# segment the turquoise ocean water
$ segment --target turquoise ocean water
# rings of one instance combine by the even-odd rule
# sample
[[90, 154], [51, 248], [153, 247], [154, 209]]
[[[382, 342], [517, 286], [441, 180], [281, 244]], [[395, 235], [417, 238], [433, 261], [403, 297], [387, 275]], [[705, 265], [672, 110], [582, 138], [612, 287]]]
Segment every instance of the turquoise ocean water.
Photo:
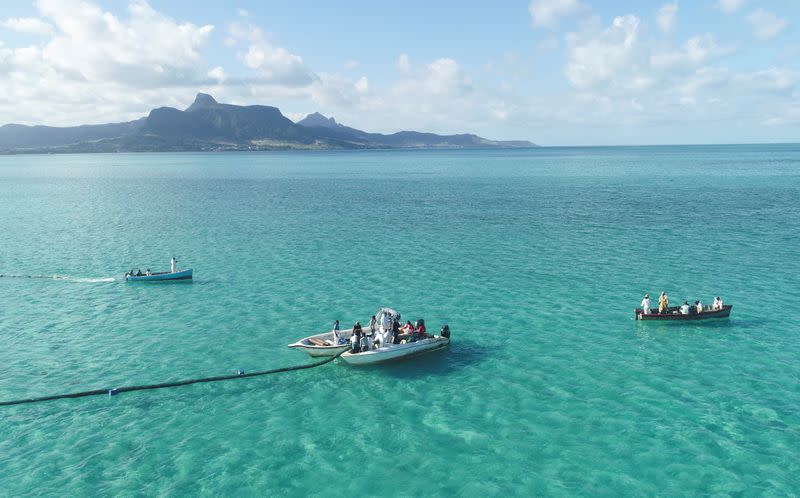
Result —
[[[264, 369], [309, 362], [308, 356], [285, 347], [291, 341], [329, 328], [334, 319], [363, 322], [380, 306], [394, 306], [407, 318], [424, 317], [431, 330], [450, 323], [454, 338], [450, 350], [387, 366], [359, 369], [336, 363], [310, 370], [229, 382], [0, 408], [0, 495], [445, 495], [792, 495], [800, 491], [800, 322], [794, 307], [800, 298], [800, 146], [796, 145], [603, 148], [549, 148], [524, 150], [0, 156], [0, 365], [0, 400]], [[722, 297], [735, 308], [729, 321], [683, 325], [635, 322], [632, 311], [647, 290], [652, 296], [663, 290], [675, 301]], [[193, 284], [128, 285], [120, 279], [129, 267], [165, 270], [172, 254], [196, 271]]]

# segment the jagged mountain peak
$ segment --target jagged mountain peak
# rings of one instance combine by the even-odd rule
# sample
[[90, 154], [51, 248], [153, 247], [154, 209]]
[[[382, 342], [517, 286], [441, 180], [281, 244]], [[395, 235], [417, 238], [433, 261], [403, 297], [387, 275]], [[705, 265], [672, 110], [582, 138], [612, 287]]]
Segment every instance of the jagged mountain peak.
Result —
[[308, 115], [303, 119], [295, 123], [302, 126], [311, 127], [318, 126], [330, 128], [339, 128], [344, 126], [336, 122], [335, 118], [331, 117], [329, 118], [325, 116], [318, 112], [313, 113]]
[[211, 95], [204, 93], [198, 93], [193, 103], [185, 110], [190, 111], [195, 109], [217, 105], [218, 103]]

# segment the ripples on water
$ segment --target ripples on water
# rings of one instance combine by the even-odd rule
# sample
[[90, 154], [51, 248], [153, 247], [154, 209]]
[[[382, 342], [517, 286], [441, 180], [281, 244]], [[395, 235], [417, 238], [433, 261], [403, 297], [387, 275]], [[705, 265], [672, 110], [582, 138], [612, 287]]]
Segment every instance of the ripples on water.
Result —
[[[352, 153], [21, 156], [0, 158], [0, 342], [0, 399], [272, 368], [309, 360], [285, 344], [340, 321], [364, 320], [381, 305], [395, 306], [408, 318], [424, 317], [432, 330], [448, 322], [454, 333], [451, 350], [384, 367], [352, 368], [337, 364], [272, 377], [2, 409], [0, 421], [0, 481], [8, 494], [275, 494], [630, 494], [791, 494], [800, 487], [797, 319], [784, 306], [798, 300], [799, 149], [795, 146], [735, 146]], [[632, 312], [645, 290], [655, 295], [664, 288], [674, 301], [722, 296], [735, 306], [730, 321], [685, 325], [636, 323]], [[132, 285], [121, 280], [128, 268], [166, 268], [173, 253], [195, 270], [196, 280], [189, 285]]]

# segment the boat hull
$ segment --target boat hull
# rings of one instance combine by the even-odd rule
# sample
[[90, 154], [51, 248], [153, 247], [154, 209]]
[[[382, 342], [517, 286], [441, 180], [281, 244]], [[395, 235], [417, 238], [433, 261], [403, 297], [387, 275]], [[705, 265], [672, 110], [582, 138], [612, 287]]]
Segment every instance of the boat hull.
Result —
[[446, 348], [450, 342], [450, 338], [446, 337], [437, 336], [410, 343], [402, 344], [394, 344], [364, 352], [358, 353], [346, 352], [340, 356], [343, 361], [352, 365], [367, 365], [387, 362], [396, 361]]
[[170, 272], [156, 273], [149, 275], [136, 276], [132, 275], [128, 275], [124, 278], [129, 282], [154, 282], [177, 281], [181, 281], [192, 280], [193, 270], [191, 269], [185, 269], [174, 273]]
[[343, 344], [333, 344], [333, 333], [329, 332], [315, 335], [300, 340], [294, 343], [288, 345], [288, 347], [301, 350], [313, 357], [319, 357], [334, 356], [350, 348], [349, 340], [352, 335], [352, 329], [348, 330], [339, 331], [339, 336], [347, 341]]
[[685, 315], [678, 312], [677, 307], [669, 308], [666, 313], [661, 314], [657, 313], [642, 314], [642, 309], [639, 308], [635, 309], [635, 315], [637, 320], [663, 321], [691, 321], [704, 320], [729, 317], [732, 309], [732, 305], [724, 305], [721, 310], [713, 310], [703, 311], [702, 313]]

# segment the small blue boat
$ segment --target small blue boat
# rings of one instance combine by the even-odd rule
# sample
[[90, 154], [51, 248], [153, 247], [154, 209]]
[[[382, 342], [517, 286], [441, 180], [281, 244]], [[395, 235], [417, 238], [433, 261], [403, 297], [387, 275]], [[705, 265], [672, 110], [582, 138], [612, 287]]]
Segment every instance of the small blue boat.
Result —
[[125, 280], [131, 282], [137, 281], [140, 282], [152, 282], [175, 281], [182, 281], [191, 280], [193, 271], [190, 267], [190, 269], [179, 270], [177, 267], [178, 260], [173, 257], [171, 260], [171, 271], [167, 272], [160, 272], [152, 273], [148, 270], [145, 274], [139, 271], [135, 274], [132, 270], [125, 273]]
[[175, 272], [166, 272], [152, 273], [148, 275], [146, 274], [139, 276], [126, 273], [125, 278], [126, 281], [165, 281], [188, 280], [192, 280], [192, 269], [186, 269]]

